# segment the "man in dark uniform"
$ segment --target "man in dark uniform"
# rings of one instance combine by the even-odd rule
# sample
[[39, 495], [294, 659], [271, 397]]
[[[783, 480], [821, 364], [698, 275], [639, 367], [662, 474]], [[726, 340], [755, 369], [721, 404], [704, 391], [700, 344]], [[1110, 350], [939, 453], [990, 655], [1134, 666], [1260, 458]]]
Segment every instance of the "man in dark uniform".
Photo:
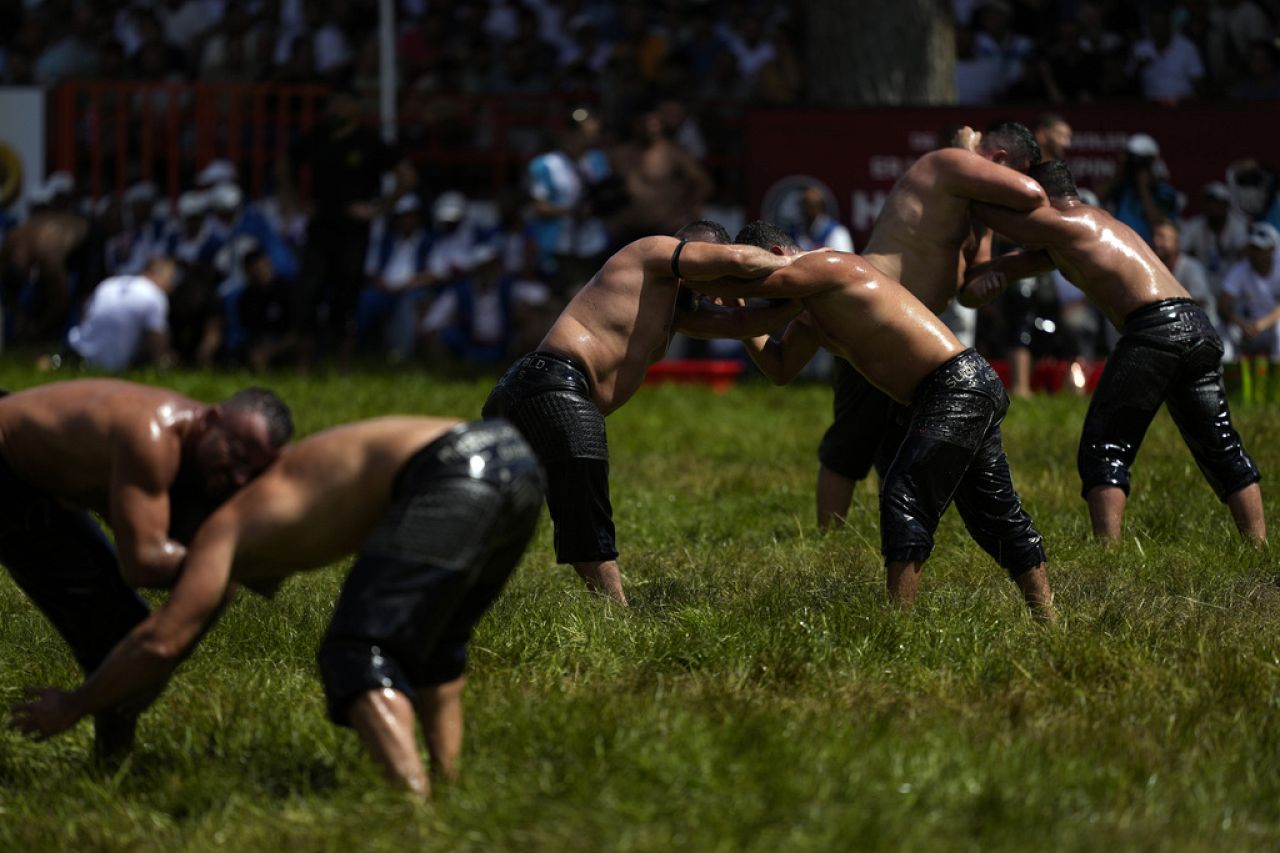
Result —
[[[323, 350], [335, 348], [341, 362], [348, 360], [354, 343], [356, 310], [369, 242], [370, 223], [380, 209], [382, 175], [395, 169], [397, 181], [396, 199], [416, 180], [412, 166], [396, 154], [371, 128], [361, 123], [361, 104], [353, 93], [338, 90], [329, 98], [323, 122], [291, 146], [289, 163], [281, 172], [287, 182], [293, 166], [306, 164], [312, 167], [311, 196], [314, 208], [309, 222], [300, 280], [296, 289], [294, 320], [297, 330], [300, 361], [304, 367], [310, 365], [317, 342]], [[327, 328], [320, 328], [320, 306], [327, 306]]]

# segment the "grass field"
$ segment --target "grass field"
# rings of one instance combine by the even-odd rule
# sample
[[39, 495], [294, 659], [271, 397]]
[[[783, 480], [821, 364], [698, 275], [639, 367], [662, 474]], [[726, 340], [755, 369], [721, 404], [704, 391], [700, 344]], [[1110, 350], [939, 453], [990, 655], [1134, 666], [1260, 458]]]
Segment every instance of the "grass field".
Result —
[[[860, 488], [848, 530], [819, 539], [813, 524], [814, 449], [829, 417], [830, 394], [820, 386], [775, 389], [752, 384], [722, 396], [687, 386], [646, 390], [610, 419], [613, 491], [630, 612], [589, 596], [551, 556], [548, 523], [474, 641], [462, 779], [424, 807], [384, 787], [351, 733], [328, 724], [312, 658], [346, 565], [294, 579], [274, 602], [241, 598], [143, 719], [133, 762], [112, 776], [88, 765], [89, 725], [46, 745], [0, 731], [0, 850], [332, 849], [691, 850], [1012, 849], [1275, 850], [1280, 844], [1280, 594], [1275, 557], [1245, 549], [1163, 413], [1140, 453], [1124, 546], [1107, 553], [1090, 544], [1073, 461], [1085, 402], [1051, 397], [1013, 404], [1004, 432], [1016, 484], [1046, 539], [1062, 624], [1040, 628], [1025, 617], [1015, 589], [948, 513], [914, 613], [899, 614], [884, 601], [873, 486]], [[343, 421], [393, 412], [475, 415], [491, 382], [449, 381], [409, 373], [307, 381], [281, 376], [273, 384], [293, 403], [301, 434]], [[27, 684], [71, 685], [79, 677], [60, 639], [0, 572], [0, 699], [7, 707]], [[1237, 407], [1237, 425], [1264, 472], [1280, 471], [1280, 411]], [[174, 374], [163, 381], [206, 400], [224, 395], [248, 378]], [[0, 366], [0, 387], [22, 388], [40, 380], [22, 368]]]

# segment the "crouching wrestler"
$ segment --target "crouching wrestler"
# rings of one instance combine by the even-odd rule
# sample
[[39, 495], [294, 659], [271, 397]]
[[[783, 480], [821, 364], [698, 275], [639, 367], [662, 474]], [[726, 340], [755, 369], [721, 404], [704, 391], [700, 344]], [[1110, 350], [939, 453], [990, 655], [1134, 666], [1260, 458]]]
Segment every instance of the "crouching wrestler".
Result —
[[69, 692], [51, 688], [30, 691], [34, 701], [15, 707], [10, 725], [42, 740], [65, 731], [86, 715], [113, 706], [146, 707], [215, 619], [235, 583], [270, 596], [290, 574], [327, 565], [358, 550], [317, 657], [332, 721], [351, 726], [391, 779], [425, 796], [430, 786], [413, 731], [416, 706], [433, 766], [446, 779], [454, 774], [462, 740], [462, 698], [467, 644], [474, 626], [500, 592], [536, 529], [543, 493], [542, 473], [530, 448], [510, 425], [500, 420], [471, 423], [425, 418], [389, 417], [337, 427], [287, 447], [277, 464], [212, 515], [198, 531], [169, 601], [129, 633], [81, 687]]
[[753, 279], [785, 266], [790, 260], [753, 247], [728, 245], [728, 234], [718, 223], [702, 220], [683, 227], [675, 237], [647, 237], [617, 251], [571, 301], [535, 351], [521, 359], [505, 373], [483, 407], [483, 415], [507, 417], [529, 440], [546, 469], [557, 561], [572, 565], [589, 587], [625, 605], [609, 491], [605, 417], [627, 402], [642, 384], [649, 366], [664, 356], [675, 331], [697, 338], [750, 338], [781, 326], [799, 310], [789, 302], [757, 308], [721, 306], [694, 294], [698, 282], [718, 278]]

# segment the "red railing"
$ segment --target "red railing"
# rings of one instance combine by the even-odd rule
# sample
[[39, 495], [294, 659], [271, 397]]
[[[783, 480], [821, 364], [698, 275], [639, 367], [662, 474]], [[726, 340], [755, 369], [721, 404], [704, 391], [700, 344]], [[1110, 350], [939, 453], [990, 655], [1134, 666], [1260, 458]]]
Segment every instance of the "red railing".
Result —
[[[121, 191], [136, 180], [153, 180], [170, 200], [190, 185], [193, 175], [213, 158], [226, 158], [239, 166], [241, 184], [251, 197], [262, 195], [272, 184], [275, 162], [293, 139], [317, 123], [328, 88], [316, 85], [71, 81], [55, 89], [50, 131], [52, 168], [72, 172], [92, 196]], [[448, 179], [441, 183], [497, 198], [519, 180], [519, 168], [546, 143], [545, 133], [560, 128], [573, 104], [566, 97], [429, 94], [410, 92], [402, 99], [399, 137], [406, 153]], [[715, 153], [707, 162], [734, 183], [742, 182], [742, 119], [709, 113], [701, 122]]]

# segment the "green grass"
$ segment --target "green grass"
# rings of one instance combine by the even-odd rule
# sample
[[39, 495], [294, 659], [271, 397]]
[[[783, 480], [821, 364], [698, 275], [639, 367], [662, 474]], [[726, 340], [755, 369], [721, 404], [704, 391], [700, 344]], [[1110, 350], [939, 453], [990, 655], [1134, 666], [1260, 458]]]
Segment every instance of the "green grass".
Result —
[[[591, 598], [552, 557], [545, 523], [514, 580], [474, 638], [463, 778], [421, 806], [384, 787], [350, 732], [327, 723], [312, 658], [346, 565], [293, 580], [274, 603], [246, 597], [234, 606], [143, 720], [133, 763], [110, 777], [90, 768], [88, 724], [47, 745], [0, 731], [0, 849], [192, 849], [685, 850], [1012, 849], [1275, 850], [1280, 841], [1280, 597], [1275, 559], [1243, 548], [1165, 414], [1159, 416], [1138, 460], [1125, 545], [1107, 553], [1090, 544], [1073, 461], [1085, 402], [1045, 398], [1013, 405], [1004, 430], [1015, 481], [1046, 539], [1063, 624], [1045, 630], [1026, 619], [1015, 589], [948, 513], [914, 613], [903, 616], [884, 602], [873, 486], [862, 485], [848, 530], [820, 539], [812, 522], [814, 449], [829, 417], [830, 393], [820, 386], [777, 389], [751, 385], [722, 396], [683, 386], [646, 390], [610, 419], [614, 499], [630, 613]], [[491, 384], [406, 373], [306, 381], [281, 375], [272, 382], [291, 401], [303, 434], [337, 422], [393, 412], [474, 415]], [[10, 704], [26, 684], [73, 684], [79, 676], [60, 641], [5, 575], [0, 575], [0, 703]], [[1264, 472], [1280, 470], [1280, 412], [1238, 406], [1236, 422]], [[174, 374], [163, 381], [204, 399], [224, 395], [248, 378]], [[20, 388], [40, 380], [23, 369], [0, 366], [0, 387]]]

